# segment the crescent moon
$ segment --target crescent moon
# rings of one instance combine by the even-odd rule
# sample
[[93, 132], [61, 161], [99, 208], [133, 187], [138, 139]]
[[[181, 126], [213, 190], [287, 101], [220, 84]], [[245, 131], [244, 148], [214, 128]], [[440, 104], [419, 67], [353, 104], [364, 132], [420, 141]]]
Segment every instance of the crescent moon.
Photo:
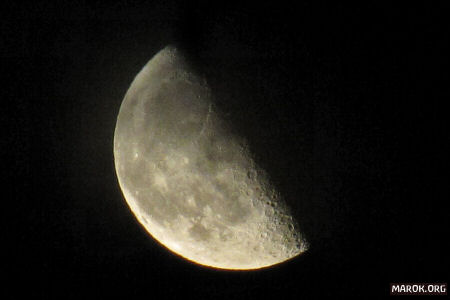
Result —
[[130, 208], [138, 220], [151, 236], [171, 251], [197, 264], [223, 269], [257, 269], [274, 265], [290, 259], [307, 250], [308, 245], [300, 231], [297, 222], [263, 170], [255, 164], [244, 138], [233, 134], [214, 105], [213, 95], [207, 83], [190, 68], [187, 60], [177, 48], [168, 46], [155, 55], [134, 79], [121, 105], [116, 124], [114, 139], [114, 154], [117, 177], [124, 196]]

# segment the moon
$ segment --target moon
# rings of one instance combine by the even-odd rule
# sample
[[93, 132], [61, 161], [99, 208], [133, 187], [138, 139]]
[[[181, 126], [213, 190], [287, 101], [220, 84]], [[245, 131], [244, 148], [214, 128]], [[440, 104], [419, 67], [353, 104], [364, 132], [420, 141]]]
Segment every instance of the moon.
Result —
[[298, 224], [280, 195], [270, 181], [268, 174], [256, 164], [244, 138], [233, 133], [214, 104], [214, 96], [205, 79], [195, 73], [180, 50], [172, 46], [167, 46], [154, 56], [135, 78], [125, 96], [118, 114], [114, 137], [114, 155], [117, 177], [125, 199], [137, 219], [151, 236], [171, 251], [197, 264], [222, 269], [243, 270], [264, 268], [289, 260], [307, 250], [308, 244], [301, 233]]

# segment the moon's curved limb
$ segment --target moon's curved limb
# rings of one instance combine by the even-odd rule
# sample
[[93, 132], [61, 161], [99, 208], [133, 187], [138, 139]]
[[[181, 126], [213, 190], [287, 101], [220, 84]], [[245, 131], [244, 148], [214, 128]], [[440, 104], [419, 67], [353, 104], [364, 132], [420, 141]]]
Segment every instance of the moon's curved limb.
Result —
[[121, 188], [128, 204], [139, 221], [154, 238], [172, 251], [190, 260], [203, 265], [226, 269], [255, 269], [265, 267], [285, 261], [307, 250], [307, 245], [300, 232], [297, 224], [277, 192], [268, 180], [265, 172], [256, 165], [243, 139], [232, 134], [214, 108], [211, 92], [205, 81], [190, 71], [183, 56], [176, 48], [166, 47], [150, 60], [134, 80], [122, 103], [116, 125], [114, 140], [114, 151], [116, 170]]

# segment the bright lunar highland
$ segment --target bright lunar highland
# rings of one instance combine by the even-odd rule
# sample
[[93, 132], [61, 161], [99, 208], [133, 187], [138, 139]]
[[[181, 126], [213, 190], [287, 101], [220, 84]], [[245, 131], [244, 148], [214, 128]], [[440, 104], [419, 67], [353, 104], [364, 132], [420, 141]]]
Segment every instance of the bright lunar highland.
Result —
[[195, 73], [179, 49], [169, 46], [162, 50], [150, 60], [133, 81], [121, 105], [115, 130], [114, 143], [115, 167], [121, 189], [128, 204], [137, 219], [153, 238], [175, 253], [198, 264], [224, 269], [256, 269], [273, 265], [288, 260], [307, 250], [307, 245], [294, 218], [264, 171], [256, 165], [244, 138], [233, 134], [214, 104], [213, 94], [205, 80]]

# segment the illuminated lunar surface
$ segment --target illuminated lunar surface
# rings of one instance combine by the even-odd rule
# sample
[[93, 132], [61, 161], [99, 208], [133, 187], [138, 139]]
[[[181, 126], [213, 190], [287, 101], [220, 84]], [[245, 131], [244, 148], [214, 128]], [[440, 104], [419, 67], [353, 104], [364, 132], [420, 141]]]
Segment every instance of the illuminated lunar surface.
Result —
[[114, 151], [116, 171], [122, 191], [131, 210], [150, 235], [170, 250], [183, 257], [199, 264], [222, 269], [256, 269], [273, 265], [294, 257], [307, 250], [307, 244], [301, 234], [297, 223], [264, 172], [255, 163], [244, 139], [231, 133], [215, 108], [211, 92], [205, 81], [193, 72], [180, 51], [173, 47], [166, 47], [151, 59], [134, 80], [122, 103], [116, 125], [114, 140]]

